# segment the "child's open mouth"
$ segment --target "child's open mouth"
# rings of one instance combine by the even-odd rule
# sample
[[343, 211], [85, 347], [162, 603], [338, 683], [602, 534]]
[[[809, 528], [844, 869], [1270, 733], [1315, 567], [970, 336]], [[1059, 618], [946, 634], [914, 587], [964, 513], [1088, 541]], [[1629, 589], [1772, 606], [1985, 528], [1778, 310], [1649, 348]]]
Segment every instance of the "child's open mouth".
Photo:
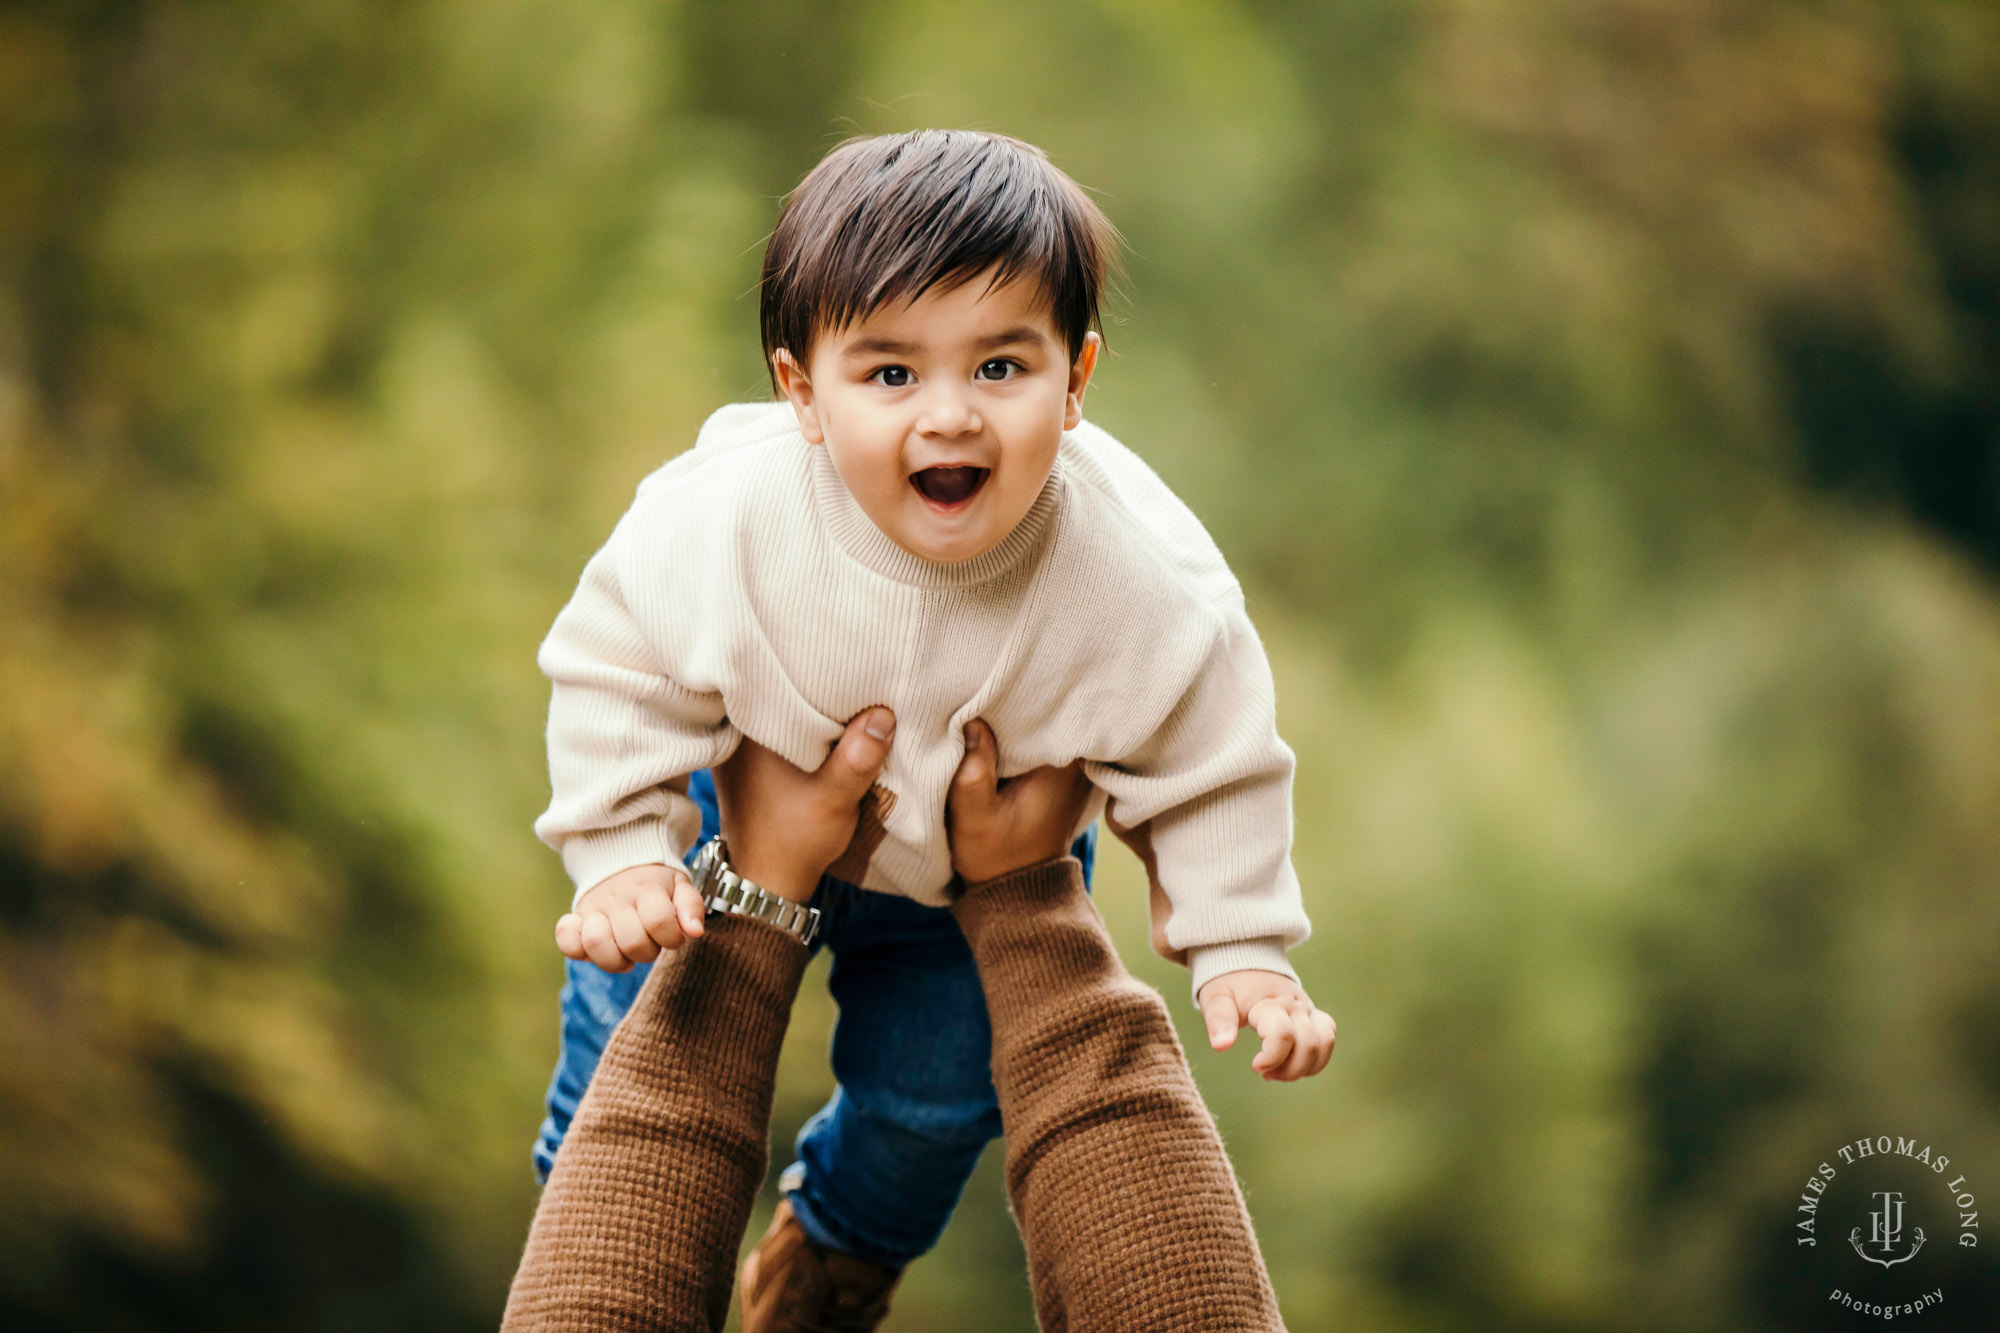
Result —
[[970, 466], [928, 467], [911, 475], [910, 483], [932, 504], [945, 508], [955, 508], [969, 501], [982, 487], [990, 474], [990, 469]]

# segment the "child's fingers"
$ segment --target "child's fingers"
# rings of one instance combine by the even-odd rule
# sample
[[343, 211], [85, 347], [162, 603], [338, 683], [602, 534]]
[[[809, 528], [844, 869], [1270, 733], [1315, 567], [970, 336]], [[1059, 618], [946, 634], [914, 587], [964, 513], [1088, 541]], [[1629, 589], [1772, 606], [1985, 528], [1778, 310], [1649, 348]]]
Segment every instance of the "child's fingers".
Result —
[[1307, 1007], [1294, 1010], [1291, 1016], [1298, 1043], [1282, 1068], [1272, 1072], [1267, 1076], [1284, 1081], [1291, 1081], [1317, 1074], [1330, 1061], [1337, 1029], [1331, 1016], [1316, 1008]]
[[1240, 1011], [1235, 996], [1225, 988], [1220, 987], [1203, 998], [1201, 1005], [1212, 1048], [1218, 1050], [1226, 1049], [1234, 1044], [1241, 1025]]
[[619, 950], [614, 940], [610, 921], [602, 911], [593, 911], [582, 914], [582, 943], [586, 957], [603, 971], [614, 974], [622, 973], [630, 969], [631, 964]]
[[681, 932], [687, 938], [698, 937], [703, 933], [706, 908], [702, 898], [691, 882], [685, 879], [678, 879], [673, 894], [673, 901]]
[[640, 922], [647, 936], [662, 950], [676, 949], [682, 942], [682, 929], [676, 915], [675, 900], [667, 885], [654, 884], [642, 891], [635, 905]]
[[1295, 1046], [1290, 1056], [1273, 1076], [1282, 1081], [1295, 1081], [1313, 1072], [1321, 1063], [1322, 1040], [1312, 1021], [1310, 1010], [1297, 1010], [1289, 1015], [1295, 1036]]
[[633, 963], [652, 962], [658, 955], [659, 947], [649, 936], [634, 906], [622, 903], [608, 907], [607, 914], [610, 920], [613, 938], [620, 952]]
[[565, 956], [574, 960], [583, 961], [587, 958], [582, 946], [582, 921], [578, 914], [571, 912], [560, 917], [555, 928], [555, 938], [558, 949]]
[[1253, 1004], [1248, 1015], [1250, 1024], [1263, 1040], [1262, 1049], [1252, 1061], [1252, 1070], [1268, 1075], [1288, 1059], [1296, 1043], [1296, 1034], [1289, 1012], [1280, 1000], [1265, 998]]
[[1318, 1062], [1308, 1073], [1316, 1074], [1326, 1067], [1329, 1062], [1337, 1041], [1337, 1026], [1334, 1019], [1322, 1010], [1314, 1009], [1311, 1020], [1315, 1034], [1320, 1037]]

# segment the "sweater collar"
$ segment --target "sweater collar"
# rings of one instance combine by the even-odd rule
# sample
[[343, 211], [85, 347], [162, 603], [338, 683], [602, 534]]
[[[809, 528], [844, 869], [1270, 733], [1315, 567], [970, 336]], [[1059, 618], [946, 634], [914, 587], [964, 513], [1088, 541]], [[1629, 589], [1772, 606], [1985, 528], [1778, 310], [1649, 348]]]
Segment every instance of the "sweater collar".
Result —
[[1043, 488], [1025, 516], [1000, 543], [980, 556], [957, 562], [934, 562], [903, 549], [876, 526], [855, 500], [831, 462], [827, 449], [806, 443], [801, 435], [798, 443], [809, 452], [815, 508], [835, 543], [854, 560], [875, 572], [902, 583], [926, 587], [963, 587], [992, 579], [1015, 567], [1037, 550], [1051, 532], [1065, 492], [1063, 449], [1059, 453]]

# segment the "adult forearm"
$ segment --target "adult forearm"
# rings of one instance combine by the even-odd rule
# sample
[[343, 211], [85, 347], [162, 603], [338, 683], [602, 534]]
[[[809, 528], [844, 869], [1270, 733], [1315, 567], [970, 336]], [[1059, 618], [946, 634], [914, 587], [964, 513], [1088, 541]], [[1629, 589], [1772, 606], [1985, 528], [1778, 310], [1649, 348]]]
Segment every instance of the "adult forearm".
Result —
[[768, 926], [739, 917], [712, 916], [703, 935], [659, 963], [608, 1044], [564, 1141], [540, 1201], [502, 1325], [510, 1333], [721, 1330], [728, 1309], [733, 1261], [767, 1165], [768, 1123], [779, 1051], [807, 956], [802, 945]]
[[1043, 1329], [1280, 1330], [1282, 1323], [1240, 1190], [1159, 994], [1127, 973], [1083, 888], [1079, 864], [1063, 857], [969, 888], [953, 909], [976, 957], [992, 1020], [994, 1073], [1006, 1132], [1006, 1178], [1024, 1240]]

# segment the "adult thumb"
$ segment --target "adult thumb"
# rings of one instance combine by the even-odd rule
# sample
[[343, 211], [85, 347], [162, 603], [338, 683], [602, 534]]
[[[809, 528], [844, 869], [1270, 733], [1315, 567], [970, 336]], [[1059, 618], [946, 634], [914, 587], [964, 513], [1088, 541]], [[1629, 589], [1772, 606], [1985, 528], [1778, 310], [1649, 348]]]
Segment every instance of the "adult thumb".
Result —
[[888, 755], [896, 724], [893, 712], [885, 706], [877, 706], [863, 711], [850, 721], [827, 761], [822, 766], [819, 776], [832, 784], [841, 803], [858, 802], [875, 781]]
[[1234, 994], [1225, 987], [1221, 987], [1202, 998], [1201, 1005], [1212, 1048], [1218, 1050], [1227, 1049], [1234, 1044], [1242, 1023], [1242, 1015]]
[[975, 719], [964, 726], [965, 754], [953, 778], [951, 795], [954, 800], [971, 799], [984, 802], [991, 802], [997, 796], [997, 754], [992, 732], [983, 721]]

